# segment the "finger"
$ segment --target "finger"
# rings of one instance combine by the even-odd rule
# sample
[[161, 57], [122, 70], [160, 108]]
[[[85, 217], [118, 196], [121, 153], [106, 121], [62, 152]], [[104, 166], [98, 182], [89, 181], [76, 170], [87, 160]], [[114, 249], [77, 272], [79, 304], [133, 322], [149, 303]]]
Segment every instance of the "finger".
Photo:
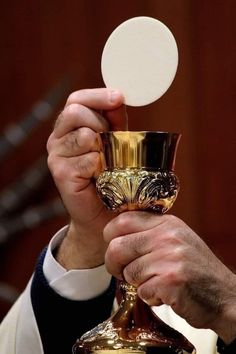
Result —
[[80, 104], [74, 103], [65, 108], [63, 112], [61, 112], [56, 122], [54, 129], [54, 134], [55, 138], [60, 138], [68, 133], [81, 127], [88, 127], [93, 130], [97, 132], [102, 131], [106, 131], [108, 128], [108, 124], [106, 120], [100, 115], [96, 112]]
[[109, 244], [105, 257], [105, 263], [107, 268], [110, 273], [117, 277], [121, 278], [123, 273], [123, 269], [131, 262], [140, 257], [150, 252], [151, 251], [152, 243], [150, 237], [145, 233], [140, 233], [136, 234], [132, 234], [119, 237], [112, 240]]
[[91, 151], [99, 151], [97, 135], [91, 128], [83, 127], [76, 130], [70, 132], [59, 139], [53, 139], [53, 142], [49, 142], [48, 147], [49, 153], [53, 148], [53, 154], [64, 157], [69, 157], [78, 156], [87, 153]]
[[120, 106], [124, 101], [122, 94], [118, 91], [105, 88], [98, 88], [94, 89], [86, 89], [73, 92], [69, 97], [66, 103], [66, 107], [74, 103], [83, 105], [96, 110], [111, 110], [116, 108]]
[[145, 302], [150, 306], [158, 306], [163, 304], [165, 302], [163, 302], [160, 294], [159, 293], [158, 283], [157, 276], [150, 277], [147, 281], [138, 287], [137, 292], [138, 296]]
[[121, 106], [113, 110], [111, 110], [103, 111], [103, 114], [109, 123], [109, 126], [110, 130], [116, 131], [123, 130], [127, 130], [128, 128], [128, 118], [127, 114], [126, 107], [125, 105], [121, 105]]
[[141, 211], [127, 211], [129, 212], [124, 212], [120, 214], [105, 226], [103, 234], [106, 242], [110, 242], [113, 238], [124, 235], [145, 231], [151, 229], [160, 224], [164, 223], [166, 219], [166, 215], [158, 215], [153, 213]]
[[75, 174], [75, 178], [89, 179], [93, 177], [95, 175], [96, 171], [96, 170], [100, 168], [100, 156], [98, 152], [89, 152], [89, 153], [76, 157], [71, 157], [71, 162], [74, 168]]
[[[178, 276], [178, 271], [175, 270], [174, 264], [169, 264], [169, 271], [164, 272], [160, 272], [160, 274], [156, 274], [141, 284], [138, 288], [138, 295], [147, 303], [151, 306], [158, 305], [160, 298], [163, 304], [164, 303], [172, 307], [175, 311], [179, 312], [179, 306], [181, 302], [184, 297], [185, 287], [185, 280], [181, 277]], [[187, 301], [186, 295], [185, 297], [186, 301]]]
[[75, 183], [77, 189], [80, 191], [87, 186], [89, 180], [93, 177], [96, 172], [96, 170], [100, 168], [100, 158], [99, 153], [95, 152], [91, 152], [84, 155], [68, 158], [55, 157], [50, 155], [48, 159], [48, 165], [54, 178], [56, 182], [60, 184], [66, 181]]
[[136, 287], [137, 287], [148, 280], [150, 278], [157, 274], [156, 266], [155, 265], [156, 261], [155, 256], [151, 253], [149, 253], [137, 258], [131, 262], [124, 268], [123, 272], [123, 276], [127, 283], [131, 284]]
[[134, 285], [134, 286], [138, 286], [149, 279], [155, 275], [159, 275], [164, 273], [168, 269], [175, 266], [174, 262], [168, 258], [167, 259], [162, 255], [160, 258], [159, 255], [162, 252], [158, 249], [154, 249], [150, 241], [150, 246], [145, 249], [146, 253], [139, 257], [138, 257], [126, 265], [123, 272], [125, 278], [127, 282]]

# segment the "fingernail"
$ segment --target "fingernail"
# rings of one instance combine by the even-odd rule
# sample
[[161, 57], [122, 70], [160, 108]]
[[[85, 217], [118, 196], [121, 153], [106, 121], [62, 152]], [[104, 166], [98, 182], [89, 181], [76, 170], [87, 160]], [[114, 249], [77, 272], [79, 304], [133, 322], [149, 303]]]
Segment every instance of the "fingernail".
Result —
[[114, 90], [112, 92], [111, 90], [110, 97], [110, 102], [113, 103], [117, 102], [120, 98], [120, 93], [118, 91]]

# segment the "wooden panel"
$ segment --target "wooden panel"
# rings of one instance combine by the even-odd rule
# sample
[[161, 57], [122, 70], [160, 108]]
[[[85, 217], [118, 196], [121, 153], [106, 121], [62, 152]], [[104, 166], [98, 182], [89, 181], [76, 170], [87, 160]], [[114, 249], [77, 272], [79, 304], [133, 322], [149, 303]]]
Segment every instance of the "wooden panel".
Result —
[[229, 264], [236, 266], [234, 254], [235, 246], [234, 214], [236, 193], [235, 184], [236, 177], [235, 158], [236, 151], [235, 126], [235, 68], [235, 22], [233, 16], [236, 4], [232, 1], [216, 1], [213, 8], [204, 2], [199, 1], [192, 9], [192, 24], [195, 29], [192, 33], [192, 40], [194, 44], [192, 51], [194, 73], [192, 85], [195, 86], [193, 119], [197, 121], [196, 142], [196, 164], [198, 184], [197, 190], [198, 196], [198, 207], [199, 229], [219, 255]]

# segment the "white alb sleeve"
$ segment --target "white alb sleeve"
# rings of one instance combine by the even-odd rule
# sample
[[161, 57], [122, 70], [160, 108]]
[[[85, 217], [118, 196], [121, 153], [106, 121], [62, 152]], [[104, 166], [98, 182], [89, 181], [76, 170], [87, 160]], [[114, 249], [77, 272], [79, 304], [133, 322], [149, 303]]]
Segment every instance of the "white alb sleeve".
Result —
[[44, 261], [43, 268], [44, 274], [49, 284], [57, 293], [66, 298], [72, 300], [77, 300], [81, 301], [90, 299], [100, 295], [108, 288], [111, 280], [111, 275], [106, 271], [105, 264], [91, 269], [71, 270], [68, 271], [59, 264], [53, 256], [53, 251], [62, 241], [67, 231], [68, 226], [66, 226], [58, 231], [52, 239], [49, 244]]

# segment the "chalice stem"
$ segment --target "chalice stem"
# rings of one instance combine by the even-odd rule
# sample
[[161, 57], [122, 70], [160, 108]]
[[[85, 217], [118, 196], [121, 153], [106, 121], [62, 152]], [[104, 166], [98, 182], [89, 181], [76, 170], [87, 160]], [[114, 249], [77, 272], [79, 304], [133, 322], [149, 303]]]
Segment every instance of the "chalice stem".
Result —
[[195, 353], [193, 346], [188, 341], [184, 336], [164, 323], [151, 309], [150, 307], [137, 296], [137, 288], [124, 282], [120, 282], [120, 287], [122, 298], [117, 310], [110, 318], [82, 336], [76, 343], [73, 348], [73, 354], [135, 354], [186, 354]]

